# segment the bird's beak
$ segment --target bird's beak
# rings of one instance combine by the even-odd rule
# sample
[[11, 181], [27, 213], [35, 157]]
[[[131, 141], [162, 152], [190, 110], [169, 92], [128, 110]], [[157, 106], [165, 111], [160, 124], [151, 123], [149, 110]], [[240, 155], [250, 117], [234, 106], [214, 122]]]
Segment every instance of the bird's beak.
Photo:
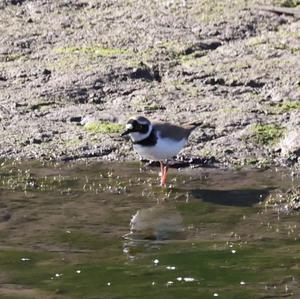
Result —
[[131, 125], [130, 123], [126, 125], [126, 129], [121, 135], [121, 137], [123, 137], [127, 135], [133, 131], [133, 128], [132, 123]]
[[121, 135], [121, 137], [123, 137], [129, 134], [131, 131], [132, 130], [128, 129], [124, 131]]

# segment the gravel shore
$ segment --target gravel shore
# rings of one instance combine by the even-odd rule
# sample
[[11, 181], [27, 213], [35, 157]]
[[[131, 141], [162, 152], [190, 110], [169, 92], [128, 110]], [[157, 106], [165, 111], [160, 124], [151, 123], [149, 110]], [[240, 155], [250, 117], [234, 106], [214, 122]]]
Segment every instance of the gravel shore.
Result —
[[189, 157], [213, 159], [224, 165], [299, 165], [300, 146], [300, 33], [299, 8], [292, 8], [296, 13], [278, 13], [262, 9], [266, 5], [281, 6], [284, 1], [140, 1], [45, 1], [7, 0], [0, 2], [0, 157], [54, 160], [73, 160], [85, 158], [132, 160], [138, 158], [132, 149], [130, 143], [119, 137], [123, 125], [131, 115], [144, 115], [150, 118], [179, 123], [190, 121], [202, 121], [203, 125], [193, 133], [183, 155]]

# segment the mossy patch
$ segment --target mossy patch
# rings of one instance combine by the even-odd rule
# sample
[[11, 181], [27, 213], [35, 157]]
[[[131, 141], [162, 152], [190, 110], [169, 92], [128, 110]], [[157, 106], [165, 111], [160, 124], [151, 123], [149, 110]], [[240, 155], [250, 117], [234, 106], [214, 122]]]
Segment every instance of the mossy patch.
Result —
[[196, 50], [192, 53], [188, 54], [181, 54], [180, 57], [181, 63], [189, 62], [191, 60], [195, 59], [200, 58], [206, 55], [206, 51], [204, 50]]
[[283, 136], [284, 128], [276, 124], [256, 124], [253, 129], [254, 133], [254, 141], [259, 144], [266, 145], [272, 145], [274, 144]]
[[66, 146], [80, 146], [78, 145], [82, 144], [82, 140], [81, 140], [77, 138], [72, 138], [74, 139], [69, 139], [65, 141]]
[[109, 134], [110, 133], [121, 133], [124, 128], [124, 126], [123, 125], [109, 122], [96, 121], [94, 122], [90, 122], [84, 125], [84, 129], [87, 131], [95, 133]]
[[10, 53], [12, 54], [2, 55], [4, 56], [0, 57], [0, 61], [9, 62], [15, 61], [21, 59], [24, 55], [21, 53]]
[[270, 166], [272, 163], [273, 162], [271, 158], [266, 157], [257, 157], [259, 158], [253, 157], [247, 157], [242, 160], [240, 165], [243, 166], [254, 166], [258, 167], [263, 168]]
[[138, 111], [152, 111], [165, 110], [166, 108], [162, 105], [158, 104], [155, 100], [151, 99], [156, 95], [151, 95], [149, 93], [147, 97], [137, 97], [132, 100], [131, 105]]
[[289, 8], [298, 7], [296, 6], [300, 5], [300, 1], [298, 0], [281, 0], [279, 3], [281, 7], [291, 7]]
[[251, 165], [255, 165], [257, 164], [259, 160], [257, 158], [253, 157], [247, 157], [243, 159], [242, 163], [243, 167], [245, 165], [249, 165], [247, 166]]
[[247, 46], [255, 46], [268, 43], [268, 39], [266, 37], [262, 36], [258, 36], [256, 37], [252, 37], [247, 40], [246, 43]]
[[280, 113], [284, 112], [288, 112], [292, 110], [300, 109], [300, 101], [287, 101], [285, 102], [279, 103], [274, 106], [274, 108], [275, 112]]
[[195, 55], [191, 55], [181, 56], [180, 59], [181, 64], [186, 67], [202, 67], [206, 66], [206, 72], [209, 73], [213, 70], [213, 68], [210, 63], [210, 59], [209, 56], [205, 55], [201, 56], [197, 56], [197, 54]]
[[55, 49], [55, 52], [61, 54], [85, 54], [89, 55], [106, 57], [122, 55], [123, 54], [129, 54], [128, 50], [113, 48], [106, 48], [99, 45], [90, 45], [92, 46], [80, 47], [67, 47], [59, 48]]
[[207, 0], [202, 1], [197, 1], [197, 5], [193, 6], [193, 14], [198, 18], [201, 23], [210, 23], [215, 22], [219, 20], [228, 20], [236, 17], [236, 12], [241, 11], [248, 6], [247, 2], [239, 0], [227, 1]]
[[59, 57], [55, 57], [55, 59], [49, 61], [46, 65], [48, 68], [57, 70], [58, 71], [64, 72], [66, 68], [71, 69], [79, 69], [88, 72], [93, 70], [93, 66], [92, 62], [94, 62], [100, 59], [120, 59], [120, 62], [124, 65], [126, 61], [132, 59], [132, 53], [130, 50], [115, 48], [109, 48], [98, 45], [91, 44], [86, 46], [75, 46], [55, 48], [53, 51], [55, 54], [59, 54]]

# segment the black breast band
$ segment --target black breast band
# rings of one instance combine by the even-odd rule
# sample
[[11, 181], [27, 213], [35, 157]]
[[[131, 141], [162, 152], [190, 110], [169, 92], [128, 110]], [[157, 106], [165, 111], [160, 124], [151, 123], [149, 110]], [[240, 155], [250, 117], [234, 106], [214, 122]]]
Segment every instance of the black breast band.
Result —
[[156, 136], [154, 128], [153, 128], [151, 132], [147, 138], [146, 136], [146, 138], [139, 141], [132, 142], [134, 143], [132, 144], [136, 144], [144, 146], [154, 146], [157, 142], [157, 136]]

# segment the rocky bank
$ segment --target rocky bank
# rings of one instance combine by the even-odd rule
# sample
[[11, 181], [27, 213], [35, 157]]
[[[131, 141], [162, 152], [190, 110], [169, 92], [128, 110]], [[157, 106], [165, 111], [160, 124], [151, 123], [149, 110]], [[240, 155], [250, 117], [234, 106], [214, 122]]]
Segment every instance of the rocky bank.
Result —
[[0, 157], [55, 160], [70, 160], [86, 158], [133, 160], [138, 158], [131, 148], [131, 144], [118, 136], [129, 116], [138, 114], [157, 119], [178, 123], [190, 121], [202, 121], [203, 125], [193, 133], [189, 144], [182, 154], [187, 157], [197, 157], [227, 165], [238, 165], [299, 164], [300, 146], [300, 8], [292, 7], [292, 13], [281, 13], [265, 10], [264, 6], [297, 6], [297, 1], [254, 0], [210, 1], [144, 1], [138, 0], [118, 1], [114, 0], [96, 1], [47, 1], [5, 0], [0, 3]]

